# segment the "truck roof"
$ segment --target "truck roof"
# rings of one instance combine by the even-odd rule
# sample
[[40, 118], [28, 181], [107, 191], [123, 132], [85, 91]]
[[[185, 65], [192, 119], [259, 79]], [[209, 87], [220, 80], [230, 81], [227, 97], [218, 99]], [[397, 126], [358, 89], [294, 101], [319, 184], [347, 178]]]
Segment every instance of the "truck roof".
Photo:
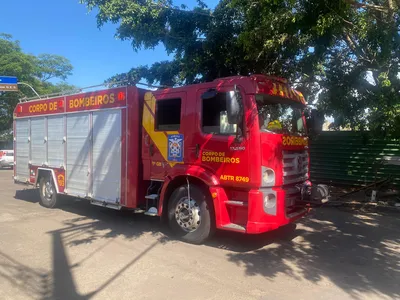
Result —
[[134, 86], [126, 86], [124, 87], [112, 88], [82, 93], [78, 93], [67, 95], [63, 95], [41, 99], [35, 99], [30, 101], [18, 103], [14, 111], [14, 117], [23, 117], [39, 115], [46, 115], [57, 114], [67, 112], [72, 112], [90, 110], [102, 108], [108, 108], [123, 107], [127, 105], [128, 92], [131, 96], [138, 93], [140, 89]]
[[245, 90], [247, 94], [257, 94], [257, 93], [286, 98], [300, 103], [306, 105], [305, 99], [302, 93], [292, 88], [287, 80], [280, 77], [255, 74], [256, 75], [244, 76], [233, 76], [215, 79], [214, 81], [208, 82], [173, 88], [169, 88], [153, 91], [154, 95], [158, 95], [173, 91], [178, 92], [182, 92], [192, 88], [196, 89], [207, 88], [214, 88], [217, 82], [217, 89], [226, 86], [230, 86], [237, 85]]

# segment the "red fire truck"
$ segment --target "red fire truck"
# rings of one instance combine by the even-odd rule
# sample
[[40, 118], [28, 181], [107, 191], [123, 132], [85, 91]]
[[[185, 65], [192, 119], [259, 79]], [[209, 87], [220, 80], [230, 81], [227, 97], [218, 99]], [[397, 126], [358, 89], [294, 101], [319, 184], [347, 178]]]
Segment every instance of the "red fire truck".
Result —
[[14, 145], [15, 155], [14, 182], [39, 186], [41, 205], [52, 209], [59, 201], [59, 194], [88, 199], [92, 204], [115, 209], [130, 209], [150, 215], [162, 217], [179, 237], [188, 242], [201, 243], [217, 229], [253, 234], [263, 233], [297, 220], [308, 212], [309, 206], [304, 200], [310, 188], [308, 142], [304, 112], [306, 103], [302, 94], [290, 87], [285, 79], [260, 75], [246, 77], [238, 76], [218, 79], [212, 82], [153, 91], [130, 86], [18, 103], [14, 113]]

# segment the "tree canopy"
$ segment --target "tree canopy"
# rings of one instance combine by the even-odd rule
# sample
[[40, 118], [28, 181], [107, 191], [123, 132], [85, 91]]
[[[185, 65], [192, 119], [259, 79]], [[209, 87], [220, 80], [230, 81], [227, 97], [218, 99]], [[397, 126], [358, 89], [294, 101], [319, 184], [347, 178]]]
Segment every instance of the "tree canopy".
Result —
[[163, 43], [167, 52], [174, 55], [172, 61], [162, 61], [149, 66], [137, 66], [126, 73], [114, 75], [109, 81], [126, 81], [133, 84], [143, 77], [150, 83], [158, 82], [162, 85], [172, 86], [212, 80], [218, 77], [261, 73], [287, 77], [313, 102], [327, 115], [334, 116], [336, 124], [362, 130], [367, 128], [386, 133], [400, 133], [399, 60], [400, 43], [399, 30], [399, 16], [400, 0], [221, 0], [214, 10], [209, 9], [201, 0], [191, 9], [183, 5], [177, 8], [171, 0], [80, 0], [90, 9], [98, 9], [97, 19], [99, 28], [108, 21], [118, 24], [116, 37], [122, 40], [130, 40], [134, 50], [152, 48]]
[[[59, 92], [67, 90], [77, 89], [76, 88], [62, 81], [56, 84], [49, 82], [50, 79], [58, 79], [65, 80], [72, 72], [73, 68], [69, 60], [61, 56], [49, 54], [43, 54], [35, 56], [23, 52], [20, 46], [19, 41], [13, 40], [12, 36], [8, 34], [0, 34], [0, 75], [5, 76], [16, 76], [19, 82], [24, 82], [32, 86], [40, 95]], [[0, 92], [0, 132], [8, 130], [12, 127], [12, 121], [13, 111], [20, 98], [35, 96], [34, 92], [28, 86], [20, 85], [19, 92]]]

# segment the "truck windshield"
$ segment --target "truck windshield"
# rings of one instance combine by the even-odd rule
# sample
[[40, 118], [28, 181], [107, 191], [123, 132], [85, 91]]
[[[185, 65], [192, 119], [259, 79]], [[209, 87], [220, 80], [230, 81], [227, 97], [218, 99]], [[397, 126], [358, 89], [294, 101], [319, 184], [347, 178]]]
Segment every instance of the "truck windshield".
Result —
[[261, 131], [272, 133], [281, 134], [299, 135], [301, 136], [306, 134], [306, 130], [303, 118], [302, 107], [295, 103], [290, 103], [293, 102], [275, 100], [275, 99], [268, 100], [264, 98], [263, 100], [257, 100], [257, 105], [260, 128]]

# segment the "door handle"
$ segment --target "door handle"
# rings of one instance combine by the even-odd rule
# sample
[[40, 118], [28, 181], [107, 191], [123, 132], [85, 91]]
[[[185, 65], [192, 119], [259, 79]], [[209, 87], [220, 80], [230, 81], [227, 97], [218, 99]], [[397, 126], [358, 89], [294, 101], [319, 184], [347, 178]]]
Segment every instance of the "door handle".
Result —
[[150, 157], [151, 156], [153, 156], [154, 152], [154, 145], [151, 143], [149, 146]]
[[200, 149], [200, 145], [198, 144], [196, 144], [196, 159], [199, 158]]

